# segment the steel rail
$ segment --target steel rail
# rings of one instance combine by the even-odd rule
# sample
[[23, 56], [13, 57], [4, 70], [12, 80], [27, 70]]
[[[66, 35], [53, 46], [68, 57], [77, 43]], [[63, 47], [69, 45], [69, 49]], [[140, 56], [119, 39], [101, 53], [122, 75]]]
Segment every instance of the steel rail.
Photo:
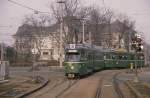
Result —
[[55, 96], [55, 98], [59, 98], [61, 96], [63, 96], [61, 95], [65, 93], [63, 92], [65, 92], [69, 89], [79, 81], [79, 79], [75, 80], [69, 80], [70, 84], [69, 82], [68, 88], [67, 86], [65, 89]]
[[[57, 84], [55, 84], [51, 87], [45, 91], [41, 94], [38, 94], [37, 97], [42, 96], [44, 94], [50, 93], [55, 87], [59, 86], [65, 82], [66, 82], [67, 79], [63, 79], [65, 80], [62, 80], [59, 84], [58, 81], [55, 83]], [[33, 96], [31, 95], [35, 96], [33, 95], [37, 93], [35, 92], [31, 93], [28, 95], [24, 97]], [[50, 85], [48, 85], [46, 86], [40, 90], [44, 89], [48, 86]], [[51, 81], [47, 84], [49, 84], [53, 81], [52, 80], [48, 80]], [[38, 92], [38, 91], [37, 90], [37, 92]]]
[[103, 77], [99, 79], [99, 82], [98, 87], [96, 93], [95, 98], [100, 98], [101, 93], [102, 89], [101, 87], [102, 87], [103, 78], [105, 77]]
[[114, 88], [118, 96], [118, 98], [124, 98], [124, 96], [121, 89], [120, 90], [119, 83], [118, 84], [119, 80], [117, 77], [121, 72], [119, 72], [117, 73], [113, 76], [113, 80]]
[[[119, 79], [118, 81], [117, 76], [122, 72], [116, 72], [118, 73], [114, 74], [112, 79], [113, 81], [114, 88], [118, 96], [118, 98], [124, 98], [123, 94], [120, 88], [119, 87], [118, 83]], [[105, 76], [101, 77], [99, 80], [99, 84], [96, 92], [95, 98], [101, 98], [102, 90], [102, 84], [104, 77]]]

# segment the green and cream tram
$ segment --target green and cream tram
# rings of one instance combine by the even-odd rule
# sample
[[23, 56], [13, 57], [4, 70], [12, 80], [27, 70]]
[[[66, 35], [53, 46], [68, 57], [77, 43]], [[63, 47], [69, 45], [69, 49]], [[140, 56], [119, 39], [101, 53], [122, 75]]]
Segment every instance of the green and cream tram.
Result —
[[65, 49], [65, 55], [64, 68], [65, 74], [66, 76], [71, 78], [78, 77], [88, 74], [92, 73], [92, 72], [100, 70], [106, 68], [104, 69], [111, 68], [129, 68], [131, 64], [135, 66], [136, 65], [139, 67], [143, 67], [144, 65], [144, 55], [138, 55], [134, 53], [132, 53], [125, 51], [115, 50], [105, 49], [101, 47], [83, 44], [69, 44]]

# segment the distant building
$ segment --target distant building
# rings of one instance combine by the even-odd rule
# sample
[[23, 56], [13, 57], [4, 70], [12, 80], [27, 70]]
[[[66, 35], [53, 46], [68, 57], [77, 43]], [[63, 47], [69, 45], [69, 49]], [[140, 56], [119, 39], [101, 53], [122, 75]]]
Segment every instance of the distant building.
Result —
[[[14, 36], [15, 40], [15, 44], [14, 45], [16, 50], [18, 54], [29, 54], [38, 52], [39, 56], [40, 54], [39, 60], [59, 60], [59, 51], [60, 31], [60, 27], [59, 23], [57, 23], [53, 25], [48, 27], [34, 27], [30, 25], [25, 24], [19, 27], [18, 30]], [[111, 48], [113, 49], [118, 48], [121, 46], [124, 46], [125, 48], [129, 48], [129, 40], [128, 33], [133, 31], [126, 31], [126, 34], [122, 37], [122, 41], [120, 40], [121, 32], [119, 27], [118, 29], [118, 25], [121, 25], [122, 23], [118, 21], [115, 21], [108, 26], [108, 24], [98, 24], [98, 30], [94, 30], [96, 29], [94, 24], [89, 25], [85, 25], [84, 29], [85, 37], [85, 42], [87, 42], [91, 43], [95, 45]], [[64, 30], [65, 32], [63, 36], [65, 38], [64, 41], [68, 40], [70, 41], [66, 43], [82, 43], [83, 41], [83, 24], [78, 20], [74, 20], [71, 18], [76, 18], [74, 17], [70, 17], [68, 18], [64, 18], [66, 21], [66, 25], [64, 22]], [[69, 22], [73, 20], [75, 22], [69, 23]], [[72, 24], [71, 25], [67, 25], [67, 23], [68, 21], [68, 24]], [[64, 45], [66, 44], [65, 42]]]
[[[59, 56], [60, 34], [60, 25], [61, 24], [57, 23], [51, 26], [47, 27], [34, 27], [30, 25], [26, 24], [23, 25], [18, 28], [18, 30], [14, 36], [15, 41], [14, 46], [18, 54], [30, 54], [36, 52], [40, 55], [39, 60], [59, 60]], [[65, 45], [66, 40], [70, 40], [70, 43], [78, 43], [82, 42], [82, 40], [80, 36], [83, 36], [79, 33], [80, 29], [79, 31], [80, 27], [76, 25], [78, 24], [78, 25], [80, 24], [79, 20], [75, 20], [72, 24], [73, 25], [67, 25], [67, 23], [70, 23], [70, 19], [72, 22], [72, 18], [76, 18], [74, 17], [63, 18], [67, 21], [62, 24], [64, 25], [63, 32], [63, 37], [64, 41], [63, 43], [64, 47]], [[67, 35], [68, 33], [70, 34], [69, 36]], [[68, 29], [71, 28], [73, 29]], [[69, 43], [68, 41], [67, 43]]]
[[39, 60], [58, 60], [59, 58], [59, 33], [58, 31], [59, 25], [54, 25], [50, 27], [42, 27], [42, 31], [40, 31], [41, 27], [34, 27], [30, 25], [25, 24], [25, 25], [20, 26], [18, 30], [14, 36], [15, 40], [15, 44], [14, 45], [16, 50], [18, 54], [29, 54], [33, 53], [34, 54], [33, 52], [38, 52], [38, 54], [40, 54]]

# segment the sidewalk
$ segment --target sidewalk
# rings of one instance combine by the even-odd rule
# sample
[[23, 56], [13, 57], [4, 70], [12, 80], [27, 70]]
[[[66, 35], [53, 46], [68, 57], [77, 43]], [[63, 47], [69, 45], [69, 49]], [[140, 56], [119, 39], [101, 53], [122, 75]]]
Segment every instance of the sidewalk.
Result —
[[0, 84], [4, 83], [9, 82], [9, 80], [0, 80]]

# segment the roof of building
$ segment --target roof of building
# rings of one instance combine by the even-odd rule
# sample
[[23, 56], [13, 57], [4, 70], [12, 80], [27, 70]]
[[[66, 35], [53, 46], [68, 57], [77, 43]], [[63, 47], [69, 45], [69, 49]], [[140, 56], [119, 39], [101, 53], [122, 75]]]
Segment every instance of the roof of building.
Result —
[[43, 27], [38, 27], [26, 24], [23, 24], [23, 25], [19, 27], [15, 35], [13, 36], [26, 36], [41, 35], [49, 35], [51, 33], [55, 33], [58, 31], [55, 31], [59, 28], [59, 24], [55, 24], [51, 26]]

